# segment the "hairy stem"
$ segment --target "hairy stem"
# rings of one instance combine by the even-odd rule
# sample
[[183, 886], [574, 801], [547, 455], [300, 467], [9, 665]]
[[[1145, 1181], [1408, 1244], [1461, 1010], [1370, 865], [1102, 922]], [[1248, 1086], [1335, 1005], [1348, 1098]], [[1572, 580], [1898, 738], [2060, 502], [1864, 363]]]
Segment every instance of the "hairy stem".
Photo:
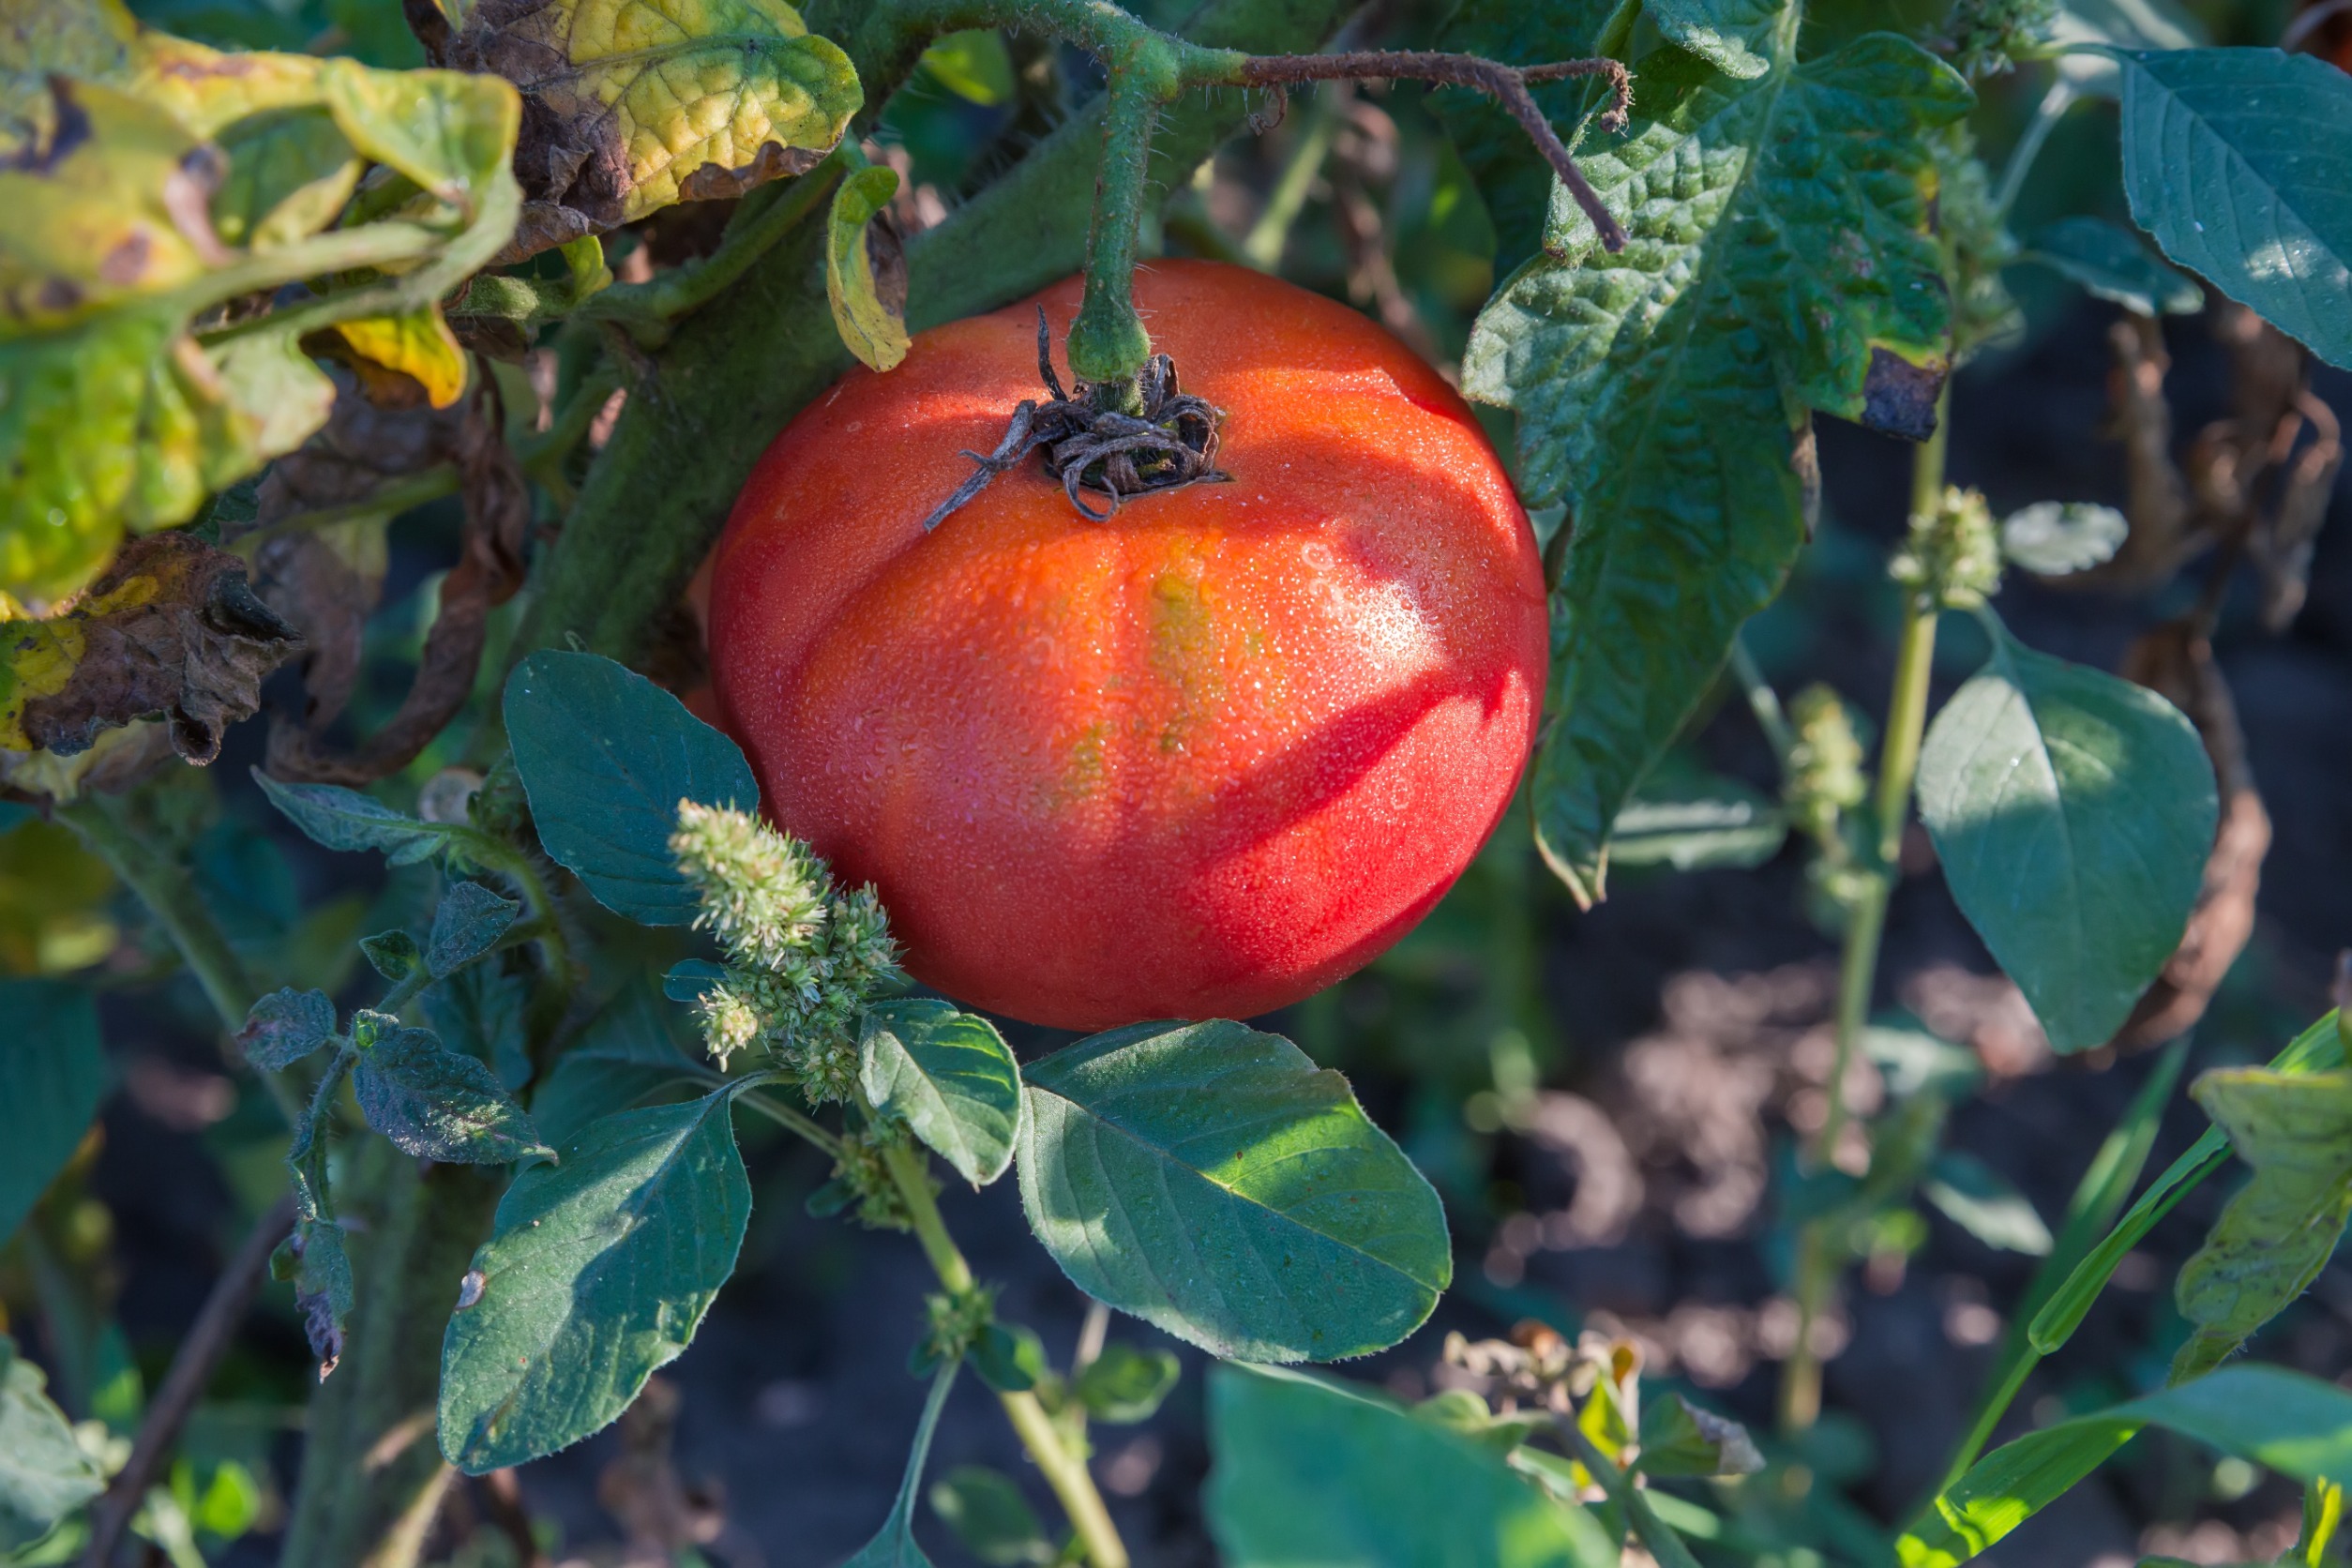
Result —
[[[1924, 727], [1939, 607], [1932, 593], [1916, 594], [1907, 606], [1888, 709], [1874, 806], [1875, 860], [1849, 919], [1841, 958], [1833, 1059], [1827, 1088], [1827, 1110], [1811, 1155], [1816, 1168], [1832, 1168], [1850, 1119], [1845, 1089], [1875, 991], [1888, 902], [1900, 873], [1900, 850], [1910, 809]], [[1779, 1414], [1784, 1431], [1802, 1431], [1817, 1420], [1820, 1410], [1822, 1367], [1812, 1342], [1816, 1324], [1831, 1304], [1844, 1259], [1821, 1219], [1806, 1224], [1799, 1237], [1794, 1292], [1798, 1313], [1796, 1342], [1783, 1372]], [[1933, 509], [1944, 488], [1950, 406], [1949, 382], [1939, 397], [1935, 432], [1914, 453], [1911, 506], [1915, 514]]]
[[[1033, 1392], [999, 1393], [999, 1398], [1013, 1427], [1066, 1513], [1088, 1560], [1097, 1568], [1127, 1568], [1129, 1557], [1084, 1461], [1074, 1455]], [[974, 1280], [969, 1265], [946, 1229], [930, 1187], [926, 1157], [916, 1145], [901, 1142], [885, 1148], [884, 1159], [912, 1221], [914, 1232], [942, 1286], [958, 1296], [973, 1288]]]

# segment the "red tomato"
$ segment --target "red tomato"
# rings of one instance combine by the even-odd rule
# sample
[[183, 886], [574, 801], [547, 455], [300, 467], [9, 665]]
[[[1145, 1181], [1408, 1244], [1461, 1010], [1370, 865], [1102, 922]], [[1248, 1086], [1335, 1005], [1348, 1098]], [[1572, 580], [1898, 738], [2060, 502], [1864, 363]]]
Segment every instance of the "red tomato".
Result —
[[728, 728], [748, 753], [774, 821], [814, 845], [846, 882], [877, 883], [915, 977], [967, 1003], [1042, 1024], [1090, 1030], [1159, 1018], [1249, 1017], [1295, 1002], [1356, 970], [1410, 930], [1462, 872], [1506, 809], [1538, 724], [1548, 641], [1536, 542], [1499, 461], [1460, 397], [1399, 341], [1351, 309], [1232, 265], [1165, 261], [1137, 274], [1136, 304], [1184, 385], [1226, 412], [1218, 462], [1234, 479], [1130, 498], [1107, 523], [1080, 517], [1034, 459], [926, 534], [921, 522], [995, 445], [1019, 400], [1043, 396], [1034, 364], [1038, 302], [1058, 327], [1076, 312], [1081, 284], [1073, 278], [1019, 305], [923, 333], [895, 371], [853, 370], [775, 440], [741, 495], [715, 556], [709, 626], [714, 679]]

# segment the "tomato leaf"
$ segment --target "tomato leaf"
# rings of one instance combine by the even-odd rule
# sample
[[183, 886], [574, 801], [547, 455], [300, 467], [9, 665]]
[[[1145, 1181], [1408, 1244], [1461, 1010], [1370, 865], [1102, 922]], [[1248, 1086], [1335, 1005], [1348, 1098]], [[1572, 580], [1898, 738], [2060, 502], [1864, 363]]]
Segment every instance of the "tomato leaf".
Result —
[[1931, 1502], [1896, 1545], [1903, 1568], [1954, 1568], [1982, 1553], [2088, 1475], [2146, 1425], [2156, 1425], [2298, 1480], [2326, 1479], [2342, 1485], [2352, 1481], [2352, 1394], [2302, 1375], [2263, 1365], [2239, 1365], [2099, 1412], [2051, 1425], [1994, 1451]]
[[669, 849], [681, 800], [755, 810], [760, 793], [748, 764], [734, 742], [689, 714], [675, 697], [611, 660], [582, 653], [539, 652], [521, 662], [506, 683], [504, 712], [514, 756], [542, 843], [550, 855], [574, 872], [606, 908], [645, 925], [684, 925], [693, 920], [700, 904]]
[[1751, 81], [1773, 69], [1774, 38], [1787, 8], [1775, 0], [1646, 0], [1644, 9], [1666, 38], [1735, 79]]
[[2095, 297], [2118, 303], [2143, 315], [2193, 314], [2203, 308], [2204, 294], [2196, 282], [2154, 256], [2135, 234], [2115, 223], [2095, 217], [2074, 216], [2058, 220], [2032, 233], [2018, 259], [2045, 266], [2081, 286]]
[[412, 379], [422, 388], [429, 405], [439, 410], [454, 406], [466, 388], [469, 373], [468, 359], [437, 302], [397, 315], [368, 317], [337, 324], [335, 330], [351, 352], [371, 364]]
[[2352, 78], [2319, 58], [2265, 48], [2115, 53], [2122, 69], [2121, 134], [2124, 185], [2133, 217], [2172, 258], [2338, 367], [2352, 367]]
[[826, 276], [828, 301], [843, 342], [859, 360], [880, 372], [892, 369], [904, 359], [911, 343], [905, 326], [907, 280], [903, 252], [897, 232], [887, 218], [887, 204], [898, 186], [897, 174], [889, 168], [875, 166], [852, 173], [837, 186], [829, 211]]
[[781, 0], [656, 0], [623, 10], [576, 0], [483, 0], [466, 8], [461, 31], [429, 43], [446, 65], [505, 77], [520, 86], [534, 108], [515, 158], [528, 199], [509, 260], [626, 224], [676, 202], [734, 197], [762, 182], [805, 171], [832, 150], [864, 100], [853, 67], [838, 46], [808, 33], [797, 13]]
[[730, 1123], [730, 1091], [699, 1101], [623, 1112], [594, 1123], [562, 1146], [560, 1165], [535, 1165], [520, 1174], [498, 1207], [493, 1236], [477, 1250], [444, 1340], [439, 1426], [442, 1453], [470, 1475], [550, 1455], [603, 1428], [628, 1407], [651, 1373], [684, 1351], [718, 1289], [732, 1272], [748, 1219], [751, 1195]]
[[[525, 979], [492, 963], [468, 964], [424, 992], [420, 998], [431, 1025], [447, 1046], [488, 1064], [501, 1084], [511, 1093], [532, 1080], [533, 1069], [527, 1048], [525, 1015], [528, 994]], [[545, 1118], [535, 1109], [534, 1120], [548, 1141], [555, 1141], [559, 1135], [547, 1127]], [[544, 1086], [535, 1099], [535, 1107], [545, 1099]]]
[[1092, 1296], [1223, 1357], [1259, 1361], [1334, 1360], [1386, 1349], [1421, 1325], [1452, 1278], [1452, 1257], [1439, 1198], [1393, 1141], [1366, 1118], [1339, 1074], [1319, 1068], [1288, 1040], [1223, 1021], [1144, 1024], [1100, 1034], [1031, 1064], [1024, 1076], [1030, 1120], [1020, 1138], [1019, 1182], [1031, 1228], [1072, 1280]]
[[430, 1031], [397, 1027], [366, 1043], [353, 1074], [356, 1097], [369, 1125], [407, 1153], [445, 1163], [505, 1164], [532, 1155], [549, 1153], [524, 1110], [508, 1095], [485, 1064], [471, 1056], [446, 1049]]
[[426, 949], [427, 965], [435, 979], [445, 979], [491, 947], [512, 924], [520, 907], [518, 902], [500, 896], [475, 882], [460, 881], [451, 885], [437, 909]]
[[2255, 1174], [2225, 1208], [2198, 1252], [2183, 1266], [2176, 1283], [2176, 1304], [2195, 1331], [2172, 1362], [2176, 1382], [2210, 1371], [2309, 1288], [2332, 1255], [2352, 1214], [2352, 1072], [2289, 1074], [2264, 1068], [2213, 1070], [2201, 1076], [2190, 1091]]
[[1371, 1390], [1295, 1372], [1224, 1364], [1209, 1375], [1209, 1425], [1214, 1462], [1204, 1501], [1210, 1526], [1225, 1561], [1236, 1568], [1340, 1561], [1370, 1568], [1603, 1568], [1619, 1560], [1616, 1545], [1586, 1510], [1545, 1495], [1513, 1471], [1503, 1455], [1431, 1420], [1420, 1418]]
[[2177, 947], [2200, 884], [2219, 810], [2212, 767], [2191, 722], [2160, 696], [2128, 681], [2024, 648], [1995, 624], [1991, 660], [1942, 708], [1925, 736], [1919, 769], [1920, 808], [1954, 900], [2033, 1008], [2055, 1049], [2069, 1054], [2106, 1043]]
[[45, 1537], [55, 1524], [105, 1490], [105, 1477], [77, 1442], [65, 1415], [46, 1394], [44, 1373], [18, 1354], [13, 1339], [0, 1334], [0, 1552], [11, 1552]]
[[251, 1009], [236, 1038], [244, 1056], [253, 1066], [264, 1070], [281, 1070], [312, 1054], [335, 1037], [338, 1019], [333, 1002], [321, 990], [297, 991], [289, 986], [262, 998]]
[[87, 992], [54, 981], [21, 980], [0, 985], [0, 1003], [9, 1020], [13, 1042], [0, 1053], [0, 1244], [12, 1237], [39, 1197], [70, 1159], [98, 1111], [110, 1081], [94, 1006]]
[[867, 1011], [860, 1043], [861, 1078], [866, 1095], [878, 1108], [903, 1119], [912, 1130], [976, 1188], [996, 1181], [1011, 1164], [1022, 1116], [1021, 1078], [1018, 1063], [992, 1023], [939, 1000], [914, 998], [880, 1003]]
[[1957, 75], [1912, 43], [1871, 34], [1821, 58], [1795, 62], [1791, 12], [1779, 21], [1772, 68], [1743, 83], [1672, 49], [1644, 59], [1630, 133], [1582, 150], [1583, 167], [1631, 236], [1621, 254], [1599, 253], [1589, 223], [1568, 204], [1557, 205], [1545, 253], [1514, 275], [1478, 318], [1464, 365], [1466, 391], [1517, 410], [1523, 488], [1531, 503], [1568, 499], [1575, 531], [1554, 602], [1550, 709], [1532, 776], [1539, 846], [1577, 899], [1603, 895], [1609, 831], [1618, 814], [1716, 676], [1739, 625], [1775, 596], [1806, 534], [1815, 484], [1808, 408], [1917, 438], [1927, 434], [1948, 355], [1951, 309], [1931, 218], [1937, 129], [1963, 114], [1972, 98]]

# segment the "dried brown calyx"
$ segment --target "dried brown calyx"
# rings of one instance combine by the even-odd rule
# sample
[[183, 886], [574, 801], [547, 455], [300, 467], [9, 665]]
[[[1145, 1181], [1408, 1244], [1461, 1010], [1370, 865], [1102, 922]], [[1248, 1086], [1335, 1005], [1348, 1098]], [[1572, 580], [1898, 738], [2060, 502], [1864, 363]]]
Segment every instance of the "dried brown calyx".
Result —
[[[1232, 477], [1214, 466], [1221, 414], [1205, 400], [1181, 391], [1173, 361], [1167, 354], [1153, 354], [1138, 377], [1139, 413], [1096, 405], [1097, 387], [1081, 380], [1066, 394], [1051, 364], [1049, 328], [1045, 309], [1039, 307], [1038, 369], [1050, 396], [1048, 400], [1025, 400], [1018, 404], [996, 450], [987, 455], [965, 451], [979, 467], [924, 522], [927, 532], [977, 495], [996, 477], [1042, 450], [1046, 473], [1061, 481], [1073, 506], [1093, 521], [1109, 520], [1124, 498], [1200, 482], [1225, 482]], [[1108, 497], [1109, 505], [1098, 512], [1080, 496], [1088, 490]]]

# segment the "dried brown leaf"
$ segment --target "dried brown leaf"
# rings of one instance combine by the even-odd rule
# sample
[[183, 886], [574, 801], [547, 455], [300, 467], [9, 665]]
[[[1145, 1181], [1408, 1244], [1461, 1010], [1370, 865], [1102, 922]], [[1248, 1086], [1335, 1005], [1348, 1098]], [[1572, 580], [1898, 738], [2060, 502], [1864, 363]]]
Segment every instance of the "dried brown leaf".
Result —
[[130, 540], [96, 581], [62, 612], [44, 621], [18, 621], [7, 626], [9, 692], [0, 708], [0, 746], [71, 757], [91, 748], [101, 733], [143, 718], [162, 717], [177, 754], [200, 766], [217, 758], [225, 728], [257, 710], [262, 680], [301, 647], [301, 636], [252, 593], [244, 562], [184, 534], [167, 532]]

